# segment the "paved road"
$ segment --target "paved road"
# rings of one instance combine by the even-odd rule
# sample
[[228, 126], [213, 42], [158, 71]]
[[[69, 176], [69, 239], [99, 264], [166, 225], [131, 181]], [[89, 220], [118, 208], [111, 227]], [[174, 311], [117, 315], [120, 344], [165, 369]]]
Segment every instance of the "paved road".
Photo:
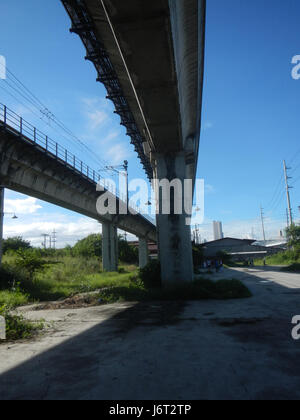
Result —
[[236, 400], [253, 399], [300, 399], [300, 341], [294, 341], [291, 337], [293, 315], [300, 315], [300, 275], [281, 273], [273, 269], [229, 269], [216, 277], [240, 278], [252, 290], [254, 297], [250, 299], [230, 301], [207, 301], [182, 303], [118, 304], [84, 309], [31, 312], [27, 309], [26, 316], [32, 319], [43, 318], [54, 321], [54, 326], [46, 335], [33, 341], [9, 345], [5, 344], [0, 345], [0, 399], [177, 399], [232, 399]]

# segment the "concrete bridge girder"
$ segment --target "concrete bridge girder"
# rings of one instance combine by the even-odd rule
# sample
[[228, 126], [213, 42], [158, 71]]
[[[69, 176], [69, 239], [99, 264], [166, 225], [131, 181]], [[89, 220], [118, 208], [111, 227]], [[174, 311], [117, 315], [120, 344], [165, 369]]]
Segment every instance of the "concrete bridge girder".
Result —
[[[97, 200], [102, 193], [96, 191], [96, 184], [60, 161], [31, 144], [22, 141], [19, 136], [2, 130], [0, 134], [0, 185], [20, 193], [28, 195], [78, 213], [96, 220], [104, 225], [110, 225], [110, 230], [114, 232], [118, 228], [139, 237], [148, 236], [150, 240], [156, 242], [156, 227], [141, 215], [99, 215], [96, 208]], [[114, 271], [117, 267], [117, 247], [113, 247], [111, 254], [116, 256], [111, 261], [110, 266]]]

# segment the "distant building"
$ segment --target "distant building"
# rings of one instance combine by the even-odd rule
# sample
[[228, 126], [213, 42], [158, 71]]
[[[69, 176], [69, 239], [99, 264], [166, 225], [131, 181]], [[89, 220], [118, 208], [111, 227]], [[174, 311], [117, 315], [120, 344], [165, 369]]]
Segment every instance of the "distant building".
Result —
[[220, 222], [214, 221], [213, 224], [213, 230], [214, 240], [219, 240], [224, 238], [222, 226], [222, 223]]
[[207, 258], [212, 259], [218, 256], [219, 252], [224, 252], [232, 256], [234, 261], [243, 261], [249, 258], [262, 258], [268, 255], [275, 254], [283, 250], [280, 248], [272, 246], [268, 247], [256, 245], [255, 240], [242, 239], [232, 238], [222, 238], [224, 239], [208, 242], [203, 245], [204, 255]]
[[[149, 258], [152, 259], [157, 259], [158, 257], [158, 246], [156, 243], [148, 241], [148, 246]], [[136, 248], [139, 248], [139, 241], [132, 241], [128, 244]]]

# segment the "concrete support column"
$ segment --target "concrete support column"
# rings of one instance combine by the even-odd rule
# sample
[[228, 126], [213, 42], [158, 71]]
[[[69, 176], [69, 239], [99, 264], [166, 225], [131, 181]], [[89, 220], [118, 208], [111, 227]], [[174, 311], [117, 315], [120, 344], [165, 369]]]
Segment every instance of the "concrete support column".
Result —
[[102, 255], [103, 271], [107, 272], [111, 272], [118, 271], [118, 242], [117, 227], [110, 223], [102, 223]]
[[[187, 282], [192, 282], [194, 277], [193, 268], [192, 250], [190, 221], [190, 214], [185, 213], [184, 198], [184, 182], [186, 178], [186, 162], [184, 153], [178, 153], [174, 155], [169, 154], [165, 155], [155, 154], [155, 171], [157, 180], [172, 183], [175, 187], [170, 188], [168, 193], [160, 186], [156, 184], [156, 196], [159, 206], [157, 218], [159, 257], [161, 264], [162, 282], [164, 286], [170, 286]], [[169, 214], [164, 214], [168, 206], [170, 207]], [[180, 207], [183, 209], [180, 213]], [[180, 192], [180, 185], [182, 189]]]
[[147, 265], [149, 261], [148, 242], [146, 238], [139, 238], [139, 268], [143, 268]]
[[3, 228], [4, 210], [4, 188], [2, 187], [0, 187], [0, 265], [2, 264], [3, 248]]
[[111, 271], [118, 271], [119, 252], [118, 247], [118, 241], [117, 226], [113, 225], [112, 224], [110, 229], [110, 233], [111, 259]]

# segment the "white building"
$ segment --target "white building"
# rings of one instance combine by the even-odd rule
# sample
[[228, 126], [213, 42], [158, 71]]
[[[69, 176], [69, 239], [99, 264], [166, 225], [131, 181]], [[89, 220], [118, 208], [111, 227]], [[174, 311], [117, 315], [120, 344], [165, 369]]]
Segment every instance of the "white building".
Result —
[[214, 241], [219, 240], [224, 238], [224, 236], [222, 228], [222, 223], [220, 222], [214, 221], [213, 223], [213, 227]]

